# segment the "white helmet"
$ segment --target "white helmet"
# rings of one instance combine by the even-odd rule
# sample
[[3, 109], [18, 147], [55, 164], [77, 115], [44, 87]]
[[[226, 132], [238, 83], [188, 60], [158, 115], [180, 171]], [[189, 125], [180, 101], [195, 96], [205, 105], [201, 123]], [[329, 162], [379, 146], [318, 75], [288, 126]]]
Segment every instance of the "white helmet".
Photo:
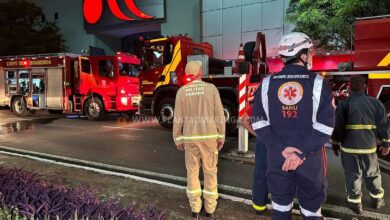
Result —
[[303, 49], [310, 49], [313, 45], [313, 44], [310, 38], [305, 34], [301, 32], [293, 32], [283, 36], [279, 43], [278, 51], [279, 55], [287, 57], [291, 57], [295, 56]]

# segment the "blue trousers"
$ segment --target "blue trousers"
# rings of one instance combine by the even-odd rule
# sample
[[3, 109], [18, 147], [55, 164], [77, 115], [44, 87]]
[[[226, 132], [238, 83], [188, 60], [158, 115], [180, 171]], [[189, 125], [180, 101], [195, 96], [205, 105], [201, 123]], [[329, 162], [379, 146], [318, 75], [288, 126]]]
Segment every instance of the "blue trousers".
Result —
[[268, 191], [266, 174], [267, 170], [267, 151], [266, 147], [261, 141], [257, 140], [256, 141], [255, 164], [253, 175], [253, 188], [252, 190], [253, 202], [255, 210], [259, 211], [263, 211], [262, 209], [267, 205], [268, 201]]
[[280, 151], [269, 148], [268, 151], [268, 169], [267, 176], [268, 184], [272, 197], [272, 202], [273, 208], [271, 216], [273, 220], [287, 220], [291, 219], [291, 212], [295, 195], [297, 195], [298, 198], [303, 219], [312, 220], [321, 219], [321, 211], [320, 209], [323, 202], [325, 202], [326, 196], [326, 159], [324, 149], [309, 155], [307, 157], [303, 164], [294, 171], [286, 172], [282, 171], [282, 166], [285, 160]]

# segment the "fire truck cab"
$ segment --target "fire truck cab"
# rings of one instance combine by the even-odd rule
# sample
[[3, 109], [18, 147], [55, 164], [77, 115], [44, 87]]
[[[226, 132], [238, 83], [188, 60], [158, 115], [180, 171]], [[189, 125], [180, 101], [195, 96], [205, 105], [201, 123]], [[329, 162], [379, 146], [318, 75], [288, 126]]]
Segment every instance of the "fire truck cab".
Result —
[[[191, 81], [191, 77], [185, 74], [184, 70], [187, 61], [194, 60], [198, 60], [202, 61], [202, 66], [203, 80], [213, 84], [218, 88], [221, 98], [227, 122], [227, 132], [233, 131], [236, 127], [236, 122], [238, 114], [238, 92], [239, 78], [240, 74], [251, 74], [248, 67], [238, 74], [238, 68], [233, 66], [233, 61], [220, 60], [213, 58], [212, 44], [206, 43], [197, 43], [185, 36], [180, 35], [164, 38], [154, 39], [141, 42], [140, 52], [141, 64], [141, 71], [140, 75], [142, 100], [141, 103], [141, 112], [150, 114], [157, 116], [159, 123], [163, 126], [168, 128], [172, 126], [175, 100], [176, 93], [181, 86]], [[254, 48], [254, 41], [252, 45]]]
[[138, 77], [140, 61], [136, 56], [117, 52], [116, 56], [83, 56], [74, 54], [62, 53], [60, 54], [44, 54], [21, 56], [0, 57], [0, 106], [9, 106], [14, 113], [18, 116], [26, 116], [38, 110], [48, 110], [52, 112], [75, 113], [84, 114], [89, 120], [102, 120], [107, 113], [112, 112], [120, 112], [132, 114], [137, 112], [140, 99], [139, 92], [139, 82]]

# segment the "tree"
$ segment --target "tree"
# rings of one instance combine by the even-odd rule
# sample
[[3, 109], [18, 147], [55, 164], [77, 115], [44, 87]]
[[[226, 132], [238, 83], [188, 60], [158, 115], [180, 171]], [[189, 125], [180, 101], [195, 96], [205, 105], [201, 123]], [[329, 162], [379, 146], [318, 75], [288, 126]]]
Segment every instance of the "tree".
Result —
[[42, 9], [33, 4], [23, 0], [8, 0], [8, 1], [0, 3], [0, 55], [17, 55], [28, 54], [64, 52], [66, 48], [65, 46], [65, 42], [55, 22], [45, 21]]
[[390, 14], [390, 1], [386, 0], [291, 0], [287, 12], [287, 20], [295, 25], [294, 31], [304, 32], [314, 39], [317, 48], [330, 52], [334, 50], [339, 51], [344, 51], [353, 49], [353, 25], [356, 19], [356, 18], [376, 16]]

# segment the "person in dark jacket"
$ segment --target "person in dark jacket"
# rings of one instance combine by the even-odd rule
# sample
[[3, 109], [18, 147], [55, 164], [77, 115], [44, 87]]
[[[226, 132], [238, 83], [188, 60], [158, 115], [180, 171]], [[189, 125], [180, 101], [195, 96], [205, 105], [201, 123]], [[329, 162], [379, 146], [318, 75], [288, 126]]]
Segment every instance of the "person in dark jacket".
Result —
[[301, 212], [304, 219], [322, 219], [321, 206], [326, 198], [326, 163], [323, 145], [328, 141], [333, 131], [334, 121], [334, 112], [335, 108], [332, 104], [333, 98], [330, 86], [322, 77], [309, 71], [307, 66], [311, 64], [310, 50], [313, 45], [309, 37], [303, 33], [296, 32], [284, 35], [279, 44], [279, 53], [282, 57], [285, 66], [281, 72], [265, 78], [255, 95], [253, 109], [254, 122], [252, 125], [258, 137], [267, 146], [267, 176], [268, 186], [272, 199], [272, 219], [291, 219], [291, 212], [295, 195], [298, 196]]
[[366, 182], [366, 185], [370, 193], [373, 208], [380, 208], [385, 205], [384, 198], [384, 192], [381, 182], [381, 177], [376, 150], [377, 152], [377, 138], [381, 139], [381, 146], [379, 149], [384, 156], [389, 153], [389, 121], [384, 107], [380, 101], [372, 97], [365, 95], [365, 80], [361, 75], [356, 75], [350, 79], [350, 85], [351, 93], [347, 100], [340, 102], [336, 110], [336, 125], [332, 136], [333, 148], [337, 157], [341, 147], [341, 159], [344, 170], [347, 194], [347, 202], [350, 208], [358, 214], [362, 214], [362, 194], [361, 185], [363, 176]]

